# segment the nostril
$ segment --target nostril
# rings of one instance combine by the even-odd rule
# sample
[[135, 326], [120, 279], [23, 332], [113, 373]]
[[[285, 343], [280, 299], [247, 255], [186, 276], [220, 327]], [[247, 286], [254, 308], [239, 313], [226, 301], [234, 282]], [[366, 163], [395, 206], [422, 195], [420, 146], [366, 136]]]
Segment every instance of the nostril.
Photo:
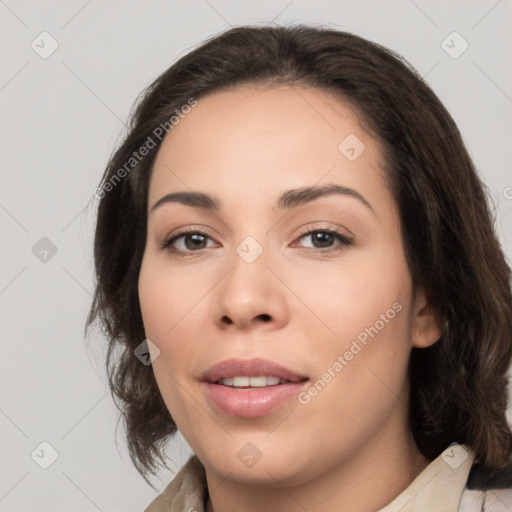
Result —
[[262, 314], [261, 316], [260, 314], [261, 319], [266, 322], [270, 321], [271, 319], [270, 315], [266, 314]]

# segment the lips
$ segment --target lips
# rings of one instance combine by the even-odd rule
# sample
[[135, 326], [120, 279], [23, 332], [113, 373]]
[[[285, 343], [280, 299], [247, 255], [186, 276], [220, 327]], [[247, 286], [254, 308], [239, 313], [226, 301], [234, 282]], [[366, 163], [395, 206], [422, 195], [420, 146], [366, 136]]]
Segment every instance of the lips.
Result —
[[[219, 412], [225, 415], [249, 418], [254, 418], [264, 416], [290, 403], [292, 398], [300, 393], [308, 384], [308, 377], [271, 360], [257, 358], [253, 359], [231, 359], [223, 361], [213, 366], [201, 375], [202, 388], [211, 405]], [[255, 387], [247, 386], [254, 377], [261, 384], [259, 377], [267, 377], [267, 385]], [[231, 386], [223, 379], [234, 379], [235, 383], [239, 382], [244, 385]], [[279, 379], [279, 383], [272, 382], [273, 377]]]
[[274, 377], [294, 383], [296, 383], [309, 379], [305, 375], [298, 373], [280, 364], [270, 360], [261, 358], [255, 358], [253, 359], [229, 359], [216, 364], [210, 368], [200, 376], [200, 380], [209, 383], [216, 383], [225, 378], [232, 378], [241, 376], [254, 377], [264, 376], [269, 377]]

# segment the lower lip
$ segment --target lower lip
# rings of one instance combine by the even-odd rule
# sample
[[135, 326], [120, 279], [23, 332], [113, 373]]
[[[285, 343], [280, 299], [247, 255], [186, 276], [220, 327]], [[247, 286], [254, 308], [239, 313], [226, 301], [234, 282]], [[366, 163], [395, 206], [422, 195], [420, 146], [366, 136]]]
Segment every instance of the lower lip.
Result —
[[212, 402], [220, 412], [230, 416], [249, 417], [247, 418], [262, 416], [268, 414], [284, 403], [292, 397], [298, 395], [303, 388], [307, 385], [308, 381], [304, 381], [296, 383], [281, 384], [259, 388], [237, 388], [204, 382], [206, 393]]

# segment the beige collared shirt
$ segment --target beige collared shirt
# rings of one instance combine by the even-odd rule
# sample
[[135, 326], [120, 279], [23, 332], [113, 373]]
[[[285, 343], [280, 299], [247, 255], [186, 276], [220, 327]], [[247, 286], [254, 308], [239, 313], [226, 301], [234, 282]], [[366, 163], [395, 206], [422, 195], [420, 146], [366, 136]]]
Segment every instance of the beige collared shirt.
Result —
[[[512, 490], [490, 492], [490, 498], [487, 502], [485, 508], [481, 507], [483, 493], [466, 489], [468, 475], [474, 460], [474, 454], [468, 446], [454, 444], [449, 447], [422, 471], [405, 490], [378, 512], [479, 512], [483, 510], [491, 512], [512, 512]], [[204, 505], [208, 491], [204, 469], [198, 458], [193, 455], [159, 496], [157, 496], [143, 512], [205, 512]]]

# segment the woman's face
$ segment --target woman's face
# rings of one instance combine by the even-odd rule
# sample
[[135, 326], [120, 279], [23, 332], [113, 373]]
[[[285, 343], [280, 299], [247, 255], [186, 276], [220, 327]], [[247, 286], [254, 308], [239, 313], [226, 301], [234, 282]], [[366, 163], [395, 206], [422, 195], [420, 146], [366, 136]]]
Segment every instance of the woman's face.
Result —
[[[154, 166], [149, 190], [147, 242], [139, 278], [139, 295], [146, 335], [152, 344], [153, 368], [160, 391], [179, 430], [209, 471], [238, 480], [272, 482], [274, 478], [294, 485], [319, 475], [363, 452], [379, 457], [390, 443], [407, 442], [407, 364], [412, 346], [428, 346], [441, 335], [425, 307], [424, 293], [414, 290], [401, 241], [398, 209], [383, 180], [381, 153], [375, 140], [362, 130], [350, 109], [327, 92], [289, 86], [263, 90], [245, 86], [236, 90], [216, 92], [199, 99], [197, 105], [165, 136]], [[293, 372], [297, 379], [270, 367], [251, 367], [250, 365], [208, 374], [213, 365], [231, 359], [241, 360], [267, 359]], [[200, 193], [210, 197], [217, 208], [198, 200], [170, 197], [153, 209], [155, 203], [170, 193]], [[237, 379], [218, 382], [219, 376], [276, 376], [287, 380], [308, 379], [297, 383], [274, 384], [273, 379]], [[161, 247], [174, 235], [181, 235], [165, 248]], [[205, 383], [205, 375], [218, 383]]]

